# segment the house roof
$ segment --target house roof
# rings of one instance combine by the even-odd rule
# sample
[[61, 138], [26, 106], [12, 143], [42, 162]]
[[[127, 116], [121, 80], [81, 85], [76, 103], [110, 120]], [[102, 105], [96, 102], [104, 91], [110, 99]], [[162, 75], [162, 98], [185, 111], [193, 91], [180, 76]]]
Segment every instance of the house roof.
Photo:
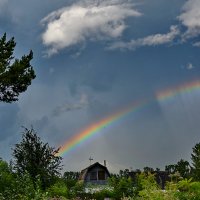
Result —
[[93, 168], [97, 166], [98, 166], [106, 171], [109, 176], [110, 176], [110, 174], [107, 168], [108, 167], [106, 167], [103, 165], [102, 165], [98, 162], [95, 163], [86, 168], [81, 171], [79, 178], [79, 180], [84, 180], [88, 172]]

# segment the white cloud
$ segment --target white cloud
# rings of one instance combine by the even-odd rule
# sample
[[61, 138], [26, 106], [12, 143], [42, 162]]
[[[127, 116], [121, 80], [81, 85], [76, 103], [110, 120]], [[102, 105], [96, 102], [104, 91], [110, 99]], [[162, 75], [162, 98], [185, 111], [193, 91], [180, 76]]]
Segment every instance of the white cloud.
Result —
[[49, 55], [57, 53], [60, 50], [67, 47], [81, 43], [88, 39], [93, 40], [110, 39], [120, 37], [127, 26], [126, 25], [124, 20], [129, 17], [137, 17], [142, 15], [132, 7], [135, 6], [127, 0], [100, 0], [96, 1], [85, 1], [84, 3], [78, 2], [69, 7], [65, 7], [59, 10], [55, 11], [51, 13], [41, 21], [46, 27], [46, 29], [42, 36], [43, 44], [50, 47], [48, 53]]
[[183, 8], [183, 12], [178, 18], [185, 27], [187, 27], [187, 30], [183, 37], [187, 38], [194, 37], [200, 34], [200, 1], [198, 0], [189, 0], [184, 4]]
[[198, 47], [200, 47], [200, 42], [195, 42], [193, 45], [193, 46]]
[[186, 67], [188, 70], [191, 70], [195, 68], [193, 64], [192, 63], [188, 63]]
[[136, 40], [131, 40], [130, 42], [126, 42], [120, 41], [121, 42], [116, 42], [109, 47], [108, 49], [112, 50], [115, 49], [126, 49], [133, 50], [140, 47], [145, 46], [155, 46], [169, 43], [173, 41], [180, 33], [180, 32], [177, 26], [171, 26], [170, 28], [170, 32], [169, 32], [165, 34], [158, 34], [152, 35], [142, 38], [140, 38]]

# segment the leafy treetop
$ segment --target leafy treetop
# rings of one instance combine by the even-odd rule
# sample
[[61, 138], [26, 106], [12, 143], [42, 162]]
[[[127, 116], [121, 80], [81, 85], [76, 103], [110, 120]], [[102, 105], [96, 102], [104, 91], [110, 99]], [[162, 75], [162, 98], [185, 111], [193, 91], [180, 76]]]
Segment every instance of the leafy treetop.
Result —
[[59, 149], [55, 149], [51, 147], [50, 147], [48, 143], [43, 143], [39, 137], [33, 129], [27, 129], [26, 127], [22, 137], [22, 141], [18, 144], [17, 143], [13, 152], [14, 159], [14, 168], [18, 173], [18, 174], [22, 176], [27, 173], [29, 174], [34, 184], [36, 184], [38, 178], [39, 178], [42, 184], [43, 189], [44, 189], [49, 186], [49, 185], [53, 180], [55, 176], [60, 174], [60, 170], [62, 169], [61, 162], [62, 158], [61, 157], [56, 155], [57, 154]]
[[15, 48], [16, 44], [13, 37], [8, 41], [7, 42], [6, 35], [5, 33], [1, 39], [0, 37], [0, 101], [8, 103], [15, 101], [19, 100], [18, 99], [19, 94], [27, 90], [27, 87], [31, 84], [32, 78], [33, 80], [36, 76], [32, 66], [31, 67], [30, 61], [31, 61], [33, 57], [33, 53], [32, 51], [27, 55], [22, 56], [21, 59], [14, 59], [13, 53]]

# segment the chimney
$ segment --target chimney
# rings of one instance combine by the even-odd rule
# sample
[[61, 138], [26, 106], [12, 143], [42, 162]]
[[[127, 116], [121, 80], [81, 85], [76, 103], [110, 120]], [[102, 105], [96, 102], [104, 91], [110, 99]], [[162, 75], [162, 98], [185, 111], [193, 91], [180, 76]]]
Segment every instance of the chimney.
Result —
[[104, 165], [106, 168], [106, 160], [104, 160]]

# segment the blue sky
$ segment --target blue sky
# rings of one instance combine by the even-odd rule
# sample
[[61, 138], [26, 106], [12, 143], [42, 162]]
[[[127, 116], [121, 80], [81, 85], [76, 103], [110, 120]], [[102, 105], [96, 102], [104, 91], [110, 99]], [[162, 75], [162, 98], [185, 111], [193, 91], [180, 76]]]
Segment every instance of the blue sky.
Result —
[[189, 161], [192, 148], [200, 139], [200, 123], [200, 91], [195, 91], [177, 96], [170, 101], [157, 102], [156, 93], [170, 88], [174, 88], [178, 85], [186, 84], [199, 79], [200, 69], [200, 2], [196, 0], [173, 0], [169, 1], [161, 0], [84, 0], [80, 1], [48, 0], [27, 0], [0, 0], [0, 36], [6, 31], [8, 38], [14, 36], [17, 44], [14, 56], [19, 57], [33, 49], [34, 58], [31, 62], [36, 72], [37, 77], [25, 93], [21, 94], [18, 102], [10, 104], [0, 103], [0, 150], [2, 158], [9, 161], [12, 157], [11, 149], [20, 139], [23, 126], [29, 127], [33, 126], [43, 140], [49, 142], [52, 146], [59, 147], [70, 137], [94, 122], [106, 117], [125, 107], [132, 102], [151, 98], [155, 102], [136, 114], [132, 114], [108, 127], [98, 135], [63, 157], [64, 170], [80, 170], [88, 165], [90, 155], [97, 161], [102, 162], [106, 160], [111, 171], [128, 168], [157, 167], [163, 169], [165, 165], [176, 162], [182, 158]]

